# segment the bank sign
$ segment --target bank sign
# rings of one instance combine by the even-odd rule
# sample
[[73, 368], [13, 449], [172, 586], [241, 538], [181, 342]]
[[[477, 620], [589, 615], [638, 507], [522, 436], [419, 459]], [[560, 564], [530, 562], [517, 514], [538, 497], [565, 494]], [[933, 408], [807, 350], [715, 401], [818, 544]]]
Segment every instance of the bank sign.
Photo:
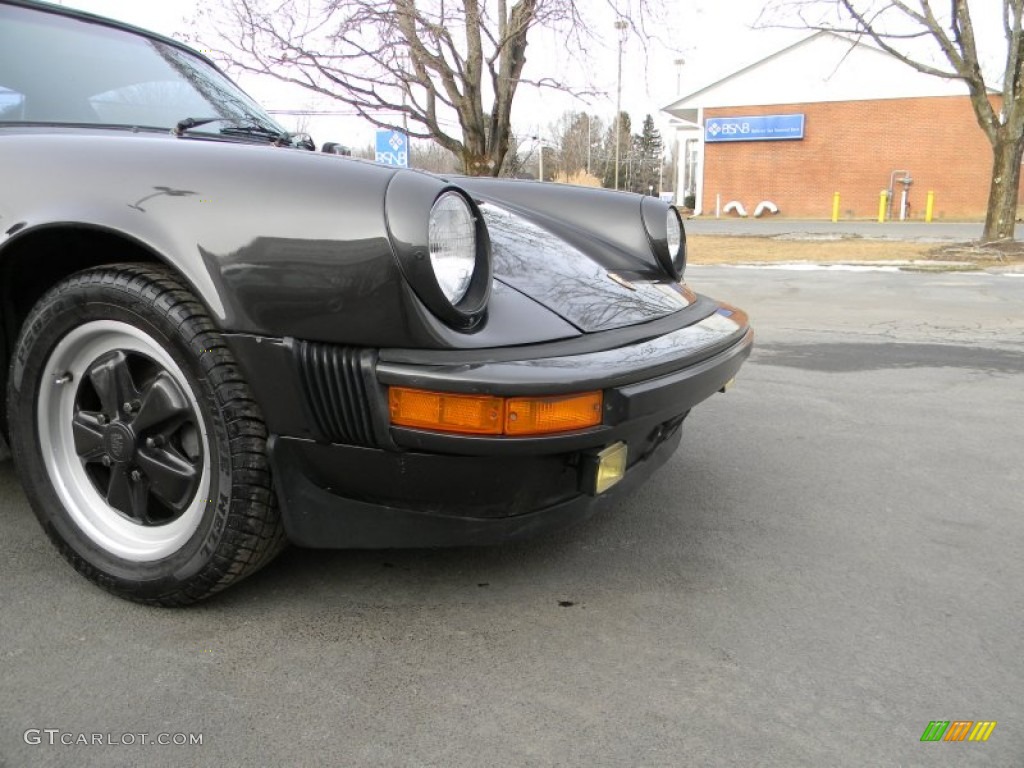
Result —
[[710, 143], [753, 141], [799, 140], [804, 138], [805, 115], [798, 114], [707, 118], [705, 126], [705, 142]]
[[376, 162], [406, 168], [408, 167], [408, 139], [406, 135], [398, 131], [384, 130], [378, 130], [376, 134], [375, 155]]

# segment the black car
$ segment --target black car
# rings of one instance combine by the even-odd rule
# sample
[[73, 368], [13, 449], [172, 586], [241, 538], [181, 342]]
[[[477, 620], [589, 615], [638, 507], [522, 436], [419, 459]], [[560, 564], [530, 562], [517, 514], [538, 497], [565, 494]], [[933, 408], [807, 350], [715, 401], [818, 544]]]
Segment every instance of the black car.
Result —
[[261, 567], [289, 540], [306, 547], [375, 548], [477, 544], [517, 539], [580, 519], [620, 489], [642, 480], [674, 452], [689, 409], [730, 383], [751, 349], [752, 334], [743, 311], [692, 292], [683, 281], [686, 239], [678, 212], [656, 198], [547, 183], [428, 175], [316, 151], [310, 140], [288, 134], [207, 59], [175, 41], [94, 16], [28, 0], [0, 0], [0, 375], [8, 395], [1, 426], [28, 497], [47, 535], [80, 573], [123, 598], [171, 606], [202, 599]]

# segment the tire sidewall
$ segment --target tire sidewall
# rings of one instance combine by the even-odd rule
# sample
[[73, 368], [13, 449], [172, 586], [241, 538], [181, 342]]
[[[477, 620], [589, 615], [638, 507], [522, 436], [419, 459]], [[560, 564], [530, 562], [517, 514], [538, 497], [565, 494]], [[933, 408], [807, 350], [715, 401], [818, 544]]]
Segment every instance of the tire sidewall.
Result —
[[[16, 468], [35, 513], [46, 532], [73, 564], [103, 586], [123, 594], [156, 595], [180, 588], [181, 584], [200, 575], [205, 568], [212, 568], [227, 528], [232, 496], [231, 441], [213, 388], [202, 367], [201, 350], [196, 350], [164, 313], [137, 292], [110, 285], [84, 282], [48, 293], [29, 317], [17, 343], [9, 382], [8, 403], [12, 449]], [[47, 378], [46, 363], [59, 341], [74, 328], [95, 320], [112, 320], [124, 322], [146, 332], [166, 351], [182, 371], [196, 399], [207, 428], [210, 475], [207, 504], [196, 531], [175, 553], [159, 560], [136, 562], [113, 555], [84, 533], [70, 517], [53, 486], [41, 453], [37, 409], [38, 395]]]

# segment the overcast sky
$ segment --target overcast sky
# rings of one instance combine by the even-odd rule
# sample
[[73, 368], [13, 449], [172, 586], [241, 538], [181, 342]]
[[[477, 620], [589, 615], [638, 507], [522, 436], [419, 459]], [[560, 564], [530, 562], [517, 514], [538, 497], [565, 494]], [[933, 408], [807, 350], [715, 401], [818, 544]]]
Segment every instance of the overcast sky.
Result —
[[[659, 110], [681, 94], [688, 93], [757, 60], [808, 34], [796, 31], [752, 29], [765, 0], [665, 0], [666, 18], [645, 40], [630, 39], [624, 50], [622, 105], [637, 125], [650, 112], [664, 131], [669, 119]], [[553, 37], [535, 36], [527, 49], [527, 77], [554, 76], [607, 94], [584, 103], [563, 94], [522, 86], [517, 93], [513, 116], [514, 130], [521, 134], [548, 133], [551, 125], [565, 109], [583, 109], [611, 119], [615, 113], [616, 51], [613, 25], [614, 15], [608, 0], [586, 0], [594, 29], [608, 32], [604, 40], [593, 43], [585, 66]], [[61, 4], [117, 19], [181, 39], [186, 30], [199, 41], [217, 39], [213, 31], [190, 26], [199, 0], [62, 0]], [[238, 78], [241, 85], [268, 109], [344, 109], [340, 103], [313, 103], [310, 95], [300, 89], [290, 91], [271, 79]], [[373, 142], [374, 127], [355, 118], [321, 118], [312, 119], [309, 129], [318, 143], [331, 140], [362, 147]], [[294, 117], [278, 117], [286, 128], [295, 129]], [[682, 67], [674, 65], [679, 58], [686, 59]], [[996, 1], [984, 0], [982, 6]]]
[[[676, 97], [677, 78], [682, 92], [691, 91], [802, 36], [795, 32], [753, 31], [749, 28], [763, 4], [762, 0], [668, 0], [666, 22], [644, 40], [629, 40], [624, 51], [623, 76], [623, 107], [637, 124], [650, 112], [664, 130], [668, 118], [658, 111]], [[593, 7], [595, 29], [607, 28], [606, 40], [592, 45], [589, 65], [585, 69], [554, 40], [533, 39], [527, 51], [529, 76], [564, 76], [578, 85], [608, 93], [606, 97], [593, 97], [587, 104], [562, 94], [522, 86], [518, 93], [512, 120], [518, 133], [544, 133], [565, 109], [584, 109], [609, 118], [615, 114], [616, 54], [612, 10], [601, 0], [587, 0]], [[199, 40], [215, 38], [213, 31], [189, 27], [199, 0], [63, 0], [61, 4], [125, 21], [181, 40], [186, 30]], [[344, 105], [324, 103], [312, 104], [309, 93], [284, 89], [272, 80], [238, 78], [245, 89], [269, 109], [341, 109]], [[357, 147], [372, 143], [374, 127], [355, 119], [317, 118], [308, 127], [318, 142], [334, 139]], [[278, 118], [286, 128], [295, 128], [295, 118], [284, 116]], [[680, 68], [673, 63], [682, 57], [687, 62]]]

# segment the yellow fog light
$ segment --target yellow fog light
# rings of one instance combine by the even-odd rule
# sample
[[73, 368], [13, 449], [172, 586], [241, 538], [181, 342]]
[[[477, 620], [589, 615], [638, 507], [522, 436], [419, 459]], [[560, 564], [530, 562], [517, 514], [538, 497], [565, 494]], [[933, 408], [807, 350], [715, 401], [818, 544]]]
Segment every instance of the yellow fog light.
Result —
[[595, 454], [588, 456], [584, 464], [583, 490], [595, 496], [603, 493], [615, 485], [624, 477], [627, 467], [628, 448], [624, 442], [617, 442], [607, 447]]

